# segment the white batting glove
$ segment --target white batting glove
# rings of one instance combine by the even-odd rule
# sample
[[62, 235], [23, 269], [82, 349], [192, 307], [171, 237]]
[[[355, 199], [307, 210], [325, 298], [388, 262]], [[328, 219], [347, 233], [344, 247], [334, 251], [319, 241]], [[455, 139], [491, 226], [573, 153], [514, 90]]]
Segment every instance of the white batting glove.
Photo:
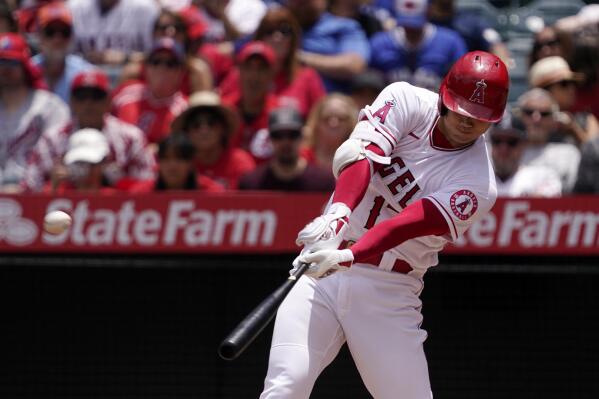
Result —
[[354, 258], [353, 254], [350, 249], [344, 249], [340, 250], [334, 249], [325, 249], [314, 252], [309, 252], [304, 254], [300, 254], [294, 263], [294, 268], [299, 266], [300, 263], [307, 263], [311, 266], [306, 270], [305, 275], [319, 278], [331, 271], [337, 271], [347, 270], [350, 266], [343, 266], [344, 263], [353, 262]]
[[302, 229], [298, 234], [296, 241], [297, 246], [304, 246], [304, 250], [310, 250], [314, 252], [320, 249], [337, 249], [343, 240], [343, 234], [348, 226], [351, 210], [344, 203], [333, 203], [327, 210], [325, 214], [316, 218]]

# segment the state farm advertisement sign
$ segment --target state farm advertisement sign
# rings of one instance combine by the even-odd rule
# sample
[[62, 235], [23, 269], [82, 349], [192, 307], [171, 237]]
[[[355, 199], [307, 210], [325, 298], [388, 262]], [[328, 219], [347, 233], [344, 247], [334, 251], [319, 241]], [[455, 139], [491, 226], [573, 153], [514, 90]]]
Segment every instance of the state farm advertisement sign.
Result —
[[[248, 194], [244, 193], [218, 194], [177, 193], [131, 196], [126, 194], [101, 197], [73, 195], [59, 197], [40, 195], [0, 197], [0, 251], [16, 253], [86, 253], [254, 253], [258, 254], [296, 252], [297, 248], [294, 243], [297, 232], [314, 217], [320, 214], [329, 196], [320, 194]], [[448, 245], [444, 252], [452, 254], [520, 254], [599, 255], [598, 229], [599, 217], [599, 198], [589, 196], [558, 199], [499, 199], [492, 212], [481, 219], [454, 245]], [[72, 216], [73, 223], [69, 230], [59, 235], [50, 235], [42, 230], [43, 216], [53, 210], [64, 210]]]
[[[0, 197], [0, 250], [15, 252], [72, 252], [153, 253], [198, 252], [281, 253], [295, 249], [294, 241], [298, 231], [316, 215], [320, 213], [327, 199], [321, 195], [301, 195], [287, 196], [280, 194], [265, 195], [154, 194], [135, 196], [122, 195], [99, 197], [73, 196], [66, 197], [34, 196]], [[44, 214], [54, 210], [61, 210], [71, 214], [73, 222], [69, 230], [59, 235], [48, 234], [42, 230]]]

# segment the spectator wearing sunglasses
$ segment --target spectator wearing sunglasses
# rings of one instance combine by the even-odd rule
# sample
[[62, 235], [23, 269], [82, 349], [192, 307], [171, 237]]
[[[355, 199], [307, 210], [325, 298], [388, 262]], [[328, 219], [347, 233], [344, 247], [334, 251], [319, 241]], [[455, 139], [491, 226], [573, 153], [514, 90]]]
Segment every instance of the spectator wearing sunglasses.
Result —
[[126, 186], [137, 180], [151, 179], [155, 166], [154, 157], [147, 147], [147, 142], [143, 133], [136, 127], [109, 114], [110, 105], [108, 77], [101, 70], [85, 71], [76, 76], [71, 87], [70, 100], [71, 120], [61, 126], [45, 131], [29, 156], [25, 182], [26, 189], [39, 192], [47, 181], [53, 181], [55, 185], [67, 177], [67, 171], [62, 159], [68, 148], [69, 139], [75, 131], [88, 128], [95, 129], [102, 132], [108, 142], [109, 150], [105, 172], [109, 184]]
[[73, 79], [78, 73], [92, 69], [94, 67], [81, 57], [74, 54], [69, 54], [72, 38], [72, 16], [65, 4], [60, 2], [55, 2], [42, 6], [37, 12], [37, 22], [40, 53], [32, 57], [32, 63], [39, 67], [50, 90], [56, 94], [64, 101], [68, 103], [70, 99], [70, 89]]
[[243, 190], [266, 190], [281, 191], [326, 192], [334, 189], [335, 181], [331, 172], [309, 163], [299, 155], [302, 141], [303, 121], [298, 111], [293, 108], [278, 108], [271, 112], [269, 118], [269, 135], [273, 149], [273, 155], [269, 162], [258, 166], [255, 170], [242, 177], [238, 187]]
[[158, 163], [158, 169], [155, 178], [148, 180], [139, 182], [132, 186], [128, 191], [132, 193], [143, 193], [176, 190], [196, 190], [204, 192], [223, 192], [224, 188], [222, 186], [206, 176], [196, 173], [194, 162], [195, 156], [195, 149], [187, 134], [180, 132], [175, 132], [168, 136], [159, 143], [157, 155]]
[[572, 112], [577, 96], [577, 88], [584, 78], [582, 74], [573, 72], [566, 61], [560, 56], [550, 56], [537, 61], [529, 71], [529, 82], [532, 87], [539, 87], [548, 91], [556, 101], [560, 109], [557, 120], [558, 124], [554, 140], [570, 142], [578, 146], [599, 135], [599, 124], [595, 116], [588, 112]]
[[500, 123], [491, 128], [488, 135], [491, 145], [491, 156], [496, 178], [498, 196], [505, 197], [556, 197], [561, 196], [562, 188], [560, 178], [554, 170], [545, 166], [522, 165], [522, 159], [527, 143], [525, 128], [519, 119], [506, 115]]
[[212, 91], [195, 92], [190, 98], [189, 107], [172, 122], [172, 131], [176, 132], [180, 131], [185, 133], [193, 144], [195, 149], [194, 160], [197, 174], [209, 177], [229, 190], [236, 189], [241, 176], [255, 168], [255, 163], [250, 154], [240, 148], [230, 145], [230, 141], [239, 124], [238, 117], [235, 111], [228, 106], [222, 104], [219, 95]]
[[[161, 10], [153, 26], [153, 40], [156, 41], [162, 38], [170, 38], [181, 45], [186, 53], [183, 77], [181, 81], [181, 91], [187, 96], [196, 91], [212, 89], [213, 85], [212, 71], [210, 63], [197, 54], [198, 48], [203, 42], [203, 37], [206, 30], [206, 26], [197, 8], [191, 5], [177, 13], [166, 9]], [[129, 56], [129, 61], [122, 70], [119, 82], [124, 83], [131, 80], [145, 80], [144, 65], [145, 54], [141, 53], [134, 53]]]
[[181, 45], [171, 38], [161, 38], [154, 43], [152, 50], [148, 53], [144, 62], [144, 80], [126, 83], [117, 90], [113, 97], [112, 104], [112, 113], [119, 118], [140, 128], [145, 134], [148, 142], [156, 144], [169, 134], [171, 121], [186, 108], [187, 102], [186, 96], [181, 92], [181, 84], [184, 74], [185, 53]]
[[546, 57], [553, 56], [558, 56], [568, 58], [571, 47], [571, 39], [570, 35], [551, 26], [546, 26], [534, 35], [534, 39], [531, 51], [529, 55], [528, 64], [529, 68], [539, 60]]
[[276, 57], [273, 49], [266, 43], [259, 41], [252, 41], [244, 46], [237, 57], [237, 63], [239, 70], [239, 85], [233, 90], [222, 96], [223, 102], [236, 111], [240, 122], [239, 126], [231, 139], [230, 145], [241, 148], [249, 152], [258, 163], [268, 160], [272, 154], [272, 150], [267, 134], [268, 118], [270, 111], [278, 106], [278, 98], [271, 90], [273, 82]]
[[517, 105], [514, 114], [521, 119], [525, 127], [528, 143], [522, 157], [522, 164], [549, 167], [557, 173], [562, 183], [562, 193], [571, 193], [575, 182], [580, 158], [580, 150], [574, 145], [569, 143], [549, 142], [551, 136], [559, 126], [557, 121], [559, 110], [559, 106], [548, 91], [540, 88], [534, 88], [520, 95], [517, 101]]
[[[283, 7], [278, 7], [271, 9], [266, 13], [256, 31], [255, 39], [271, 46], [275, 53], [273, 93], [278, 96], [280, 105], [295, 107], [300, 110], [303, 117], [307, 117], [311, 109], [326, 92], [320, 77], [315, 69], [300, 64], [298, 57], [301, 31], [296, 19], [289, 10]], [[225, 97], [239, 85], [239, 69], [233, 69], [218, 88]]]
[[0, 34], [0, 192], [20, 191], [27, 164], [27, 158], [41, 136], [45, 131], [65, 124], [69, 118], [68, 107], [59, 97], [44, 89], [45, 85], [38, 68], [31, 63], [29, 49], [25, 41], [20, 35], [13, 33]]

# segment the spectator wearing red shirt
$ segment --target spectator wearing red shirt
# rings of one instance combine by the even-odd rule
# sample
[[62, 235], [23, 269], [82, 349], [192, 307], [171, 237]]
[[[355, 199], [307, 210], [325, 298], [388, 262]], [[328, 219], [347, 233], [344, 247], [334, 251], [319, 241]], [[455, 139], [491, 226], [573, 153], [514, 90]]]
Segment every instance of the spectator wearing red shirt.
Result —
[[181, 83], [184, 73], [185, 54], [181, 45], [171, 38], [161, 38], [155, 42], [144, 63], [144, 70], [145, 80], [126, 84], [118, 89], [112, 100], [112, 113], [121, 120], [136, 125], [146, 134], [147, 140], [151, 143], [157, 143], [170, 133], [170, 125], [175, 116], [185, 109], [187, 101], [181, 90]]
[[55, 180], [51, 182], [44, 187], [44, 192], [51, 192], [57, 194], [63, 194], [73, 191], [105, 195], [112, 194], [117, 191], [110, 186], [106, 177], [105, 171], [108, 164], [107, 160], [110, 153], [109, 145], [105, 135], [96, 129], [86, 128], [73, 133], [69, 138], [68, 143], [68, 148], [63, 160], [66, 170], [65, 179], [59, 181]]
[[[263, 18], [255, 34], [255, 39], [263, 41], [271, 46], [275, 52], [276, 60], [274, 67], [275, 74], [273, 91], [279, 98], [279, 105], [287, 107], [294, 107], [300, 111], [302, 117], [306, 118], [312, 108], [325, 93], [324, 86], [320, 77], [315, 69], [300, 65], [298, 58], [301, 31], [298, 22], [288, 9], [281, 7], [270, 9]], [[227, 92], [239, 85], [239, 72], [236, 68], [227, 77], [220, 87], [221, 92], [225, 97]]]
[[[203, 41], [203, 37], [206, 30], [206, 26], [199, 12], [195, 6], [189, 6], [177, 13], [163, 8], [153, 26], [153, 39], [158, 40], [165, 37], [173, 39], [185, 49], [186, 54], [184, 75], [181, 81], [181, 91], [187, 96], [196, 91], [213, 89], [212, 71], [210, 63], [197, 54], [197, 50]], [[131, 53], [129, 57], [129, 63], [123, 68], [119, 82], [124, 83], [130, 80], [138, 80], [145, 81], [144, 58], [144, 53]]]
[[184, 132], [189, 138], [195, 147], [195, 164], [197, 173], [211, 178], [228, 189], [237, 189], [239, 177], [255, 168], [255, 161], [245, 150], [230, 145], [230, 138], [237, 128], [238, 122], [236, 113], [227, 106], [221, 104], [220, 97], [212, 91], [196, 92], [190, 98], [189, 107], [173, 121], [172, 132]]
[[194, 162], [195, 153], [195, 149], [192, 143], [184, 133], [177, 132], [168, 136], [159, 143], [157, 156], [158, 160], [158, 170], [155, 178], [139, 182], [130, 188], [128, 192], [135, 193], [141, 193], [156, 192], [170, 190], [197, 190], [205, 192], [223, 192], [224, 188], [219, 184], [207, 177], [196, 173]]
[[223, 102], [236, 110], [238, 117], [241, 122], [232, 139], [230, 145], [240, 147], [248, 151], [258, 163], [270, 158], [272, 151], [267, 130], [269, 112], [278, 106], [278, 98], [271, 91], [273, 83], [273, 75], [276, 56], [271, 47], [263, 42], [253, 41], [244, 46], [238, 55], [238, 66], [240, 73], [239, 85], [223, 97]]
[[107, 175], [111, 184], [115, 184], [125, 178], [132, 180], [147, 179], [152, 176], [156, 164], [153, 155], [147, 147], [147, 142], [143, 133], [135, 126], [122, 121], [108, 113], [110, 106], [108, 77], [100, 70], [81, 72], [75, 78], [71, 87], [70, 100], [71, 120], [44, 131], [27, 160], [27, 167], [23, 184], [29, 191], [37, 191], [42, 189], [44, 182], [52, 178], [58, 179], [65, 176], [65, 168], [61, 161], [68, 148], [69, 137], [77, 130], [85, 128], [91, 128], [101, 131], [105, 136], [109, 144], [110, 154], [108, 158]]

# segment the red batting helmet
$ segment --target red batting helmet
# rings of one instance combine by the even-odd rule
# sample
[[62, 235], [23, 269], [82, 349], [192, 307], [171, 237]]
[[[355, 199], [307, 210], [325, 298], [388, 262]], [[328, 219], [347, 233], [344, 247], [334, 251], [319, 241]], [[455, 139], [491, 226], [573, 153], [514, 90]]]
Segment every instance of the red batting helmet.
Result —
[[506, 66], [497, 56], [483, 51], [474, 51], [466, 54], [457, 60], [444, 79], [440, 86], [439, 95], [440, 102], [453, 112], [476, 119], [488, 122], [498, 122], [503, 115], [507, 100], [509, 85], [509, 78]]

